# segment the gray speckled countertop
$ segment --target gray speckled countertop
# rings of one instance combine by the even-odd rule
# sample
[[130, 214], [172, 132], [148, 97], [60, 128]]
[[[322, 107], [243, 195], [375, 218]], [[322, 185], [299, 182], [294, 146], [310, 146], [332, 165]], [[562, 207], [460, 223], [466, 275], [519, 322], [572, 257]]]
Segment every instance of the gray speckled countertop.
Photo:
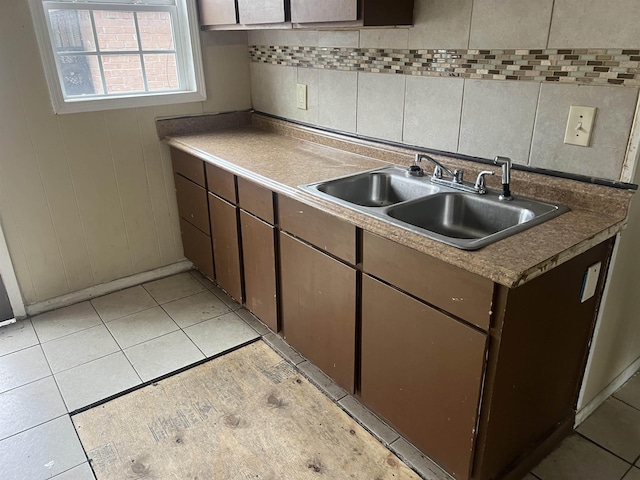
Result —
[[[463, 251], [304, 192], [296, 186], [380, 167], [390, 163], [410, 165], [413, 151], [353, 139], [254, 115], [251, 119], [252, 125], [238, 126], [196, 134], [167, 134], [163, 140], [171, 146], [190, 153], [240, 176], [254, 181], [270, 189], [331, 213], [357, 226], [509, 287], [515, 287], [576, 256], [619, 232], [625, 226], [628, 207], [633, 192], [624, 190], [527, 172], [512, 171], [512, 193], [566, 205], [572, 210], [551, 220], [476, 251]], [[437, 158], [450, 167], [464, 168], [467, 177], [471, 178], [486, 165], [441, 156]], [[490, 179], [489, 188], [498, 188], [499, 177]]]

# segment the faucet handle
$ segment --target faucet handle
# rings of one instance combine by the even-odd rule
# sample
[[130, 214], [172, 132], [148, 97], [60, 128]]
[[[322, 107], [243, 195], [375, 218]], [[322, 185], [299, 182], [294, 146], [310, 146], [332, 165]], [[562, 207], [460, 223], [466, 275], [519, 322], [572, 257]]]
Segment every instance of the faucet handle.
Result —
[[477, 192], [481, 194], [485, 194], [486, 192], [486, 188], [485, 175], [492, 175], [496, 174], [492, 171], [485, 170], [487, 171], [481, 171], [478, 175], [474, 187]]

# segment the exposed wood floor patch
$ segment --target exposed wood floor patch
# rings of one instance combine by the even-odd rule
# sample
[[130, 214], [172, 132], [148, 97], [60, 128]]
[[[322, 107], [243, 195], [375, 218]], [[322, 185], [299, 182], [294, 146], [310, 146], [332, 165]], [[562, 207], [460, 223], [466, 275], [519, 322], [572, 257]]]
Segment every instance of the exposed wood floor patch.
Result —
[[296, 480], [322, 477], [333, 479], [419, 479], [417, 475], [265, 344], [260, 341], [92, 409], [73, 416], [74, 423], [98, 480], [143, 479], [285, 479]]

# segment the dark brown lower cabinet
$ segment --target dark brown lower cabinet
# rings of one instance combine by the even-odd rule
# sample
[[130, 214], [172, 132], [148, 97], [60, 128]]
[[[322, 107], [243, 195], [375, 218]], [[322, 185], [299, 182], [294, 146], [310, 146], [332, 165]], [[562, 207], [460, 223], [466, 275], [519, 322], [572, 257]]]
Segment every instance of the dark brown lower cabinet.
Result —
[[455, 478], [468, 479], [470, 474], [479, 401], [485, 361], [486, 335], [367, 275], [363, 275], [362, 296], [361, 399], [364, 404], [390, 422], [408, 439], [446, 469], [457, 474]]
[[229, 203], [213, 194], [209, 193], [209, 210], [213, 244], [214, 263], [217, 283], [241, 304], [242, 302], [242, 278], [239, 247], [239, 241], [236, 206]]
[[356, 317], [356, 270], [348, 266], [286, 234], [280, 232], [281, 287], [282, 328], [286, 341], [349, 392], [354, 392]]
[[180, 220], [180, 226], [184, 252], [185, 257], [191, 261], [195, 267], [212, 280], [214, 276], [212, 250], [212, 243], [211, 238], [182, 218]]
[[278, 330], [276, 275], [275, 227], [264, 222], [242, 210], [241, 211], [241, 225], [245, 290], [245, 304], [248, 309], [276, 333]]

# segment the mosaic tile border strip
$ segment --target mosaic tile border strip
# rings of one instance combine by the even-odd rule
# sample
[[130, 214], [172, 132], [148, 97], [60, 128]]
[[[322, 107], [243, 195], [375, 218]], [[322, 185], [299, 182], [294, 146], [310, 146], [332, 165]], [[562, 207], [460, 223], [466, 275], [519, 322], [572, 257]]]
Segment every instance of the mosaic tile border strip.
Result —
[[640, 86], [640, 50], [614, 49], [548, 49], [450, 50], [430, 49], [426, 50], [291, 46], [249, 46], [251, 61], [297, 67], [425, 76], [544, 82], [599, 85]]

